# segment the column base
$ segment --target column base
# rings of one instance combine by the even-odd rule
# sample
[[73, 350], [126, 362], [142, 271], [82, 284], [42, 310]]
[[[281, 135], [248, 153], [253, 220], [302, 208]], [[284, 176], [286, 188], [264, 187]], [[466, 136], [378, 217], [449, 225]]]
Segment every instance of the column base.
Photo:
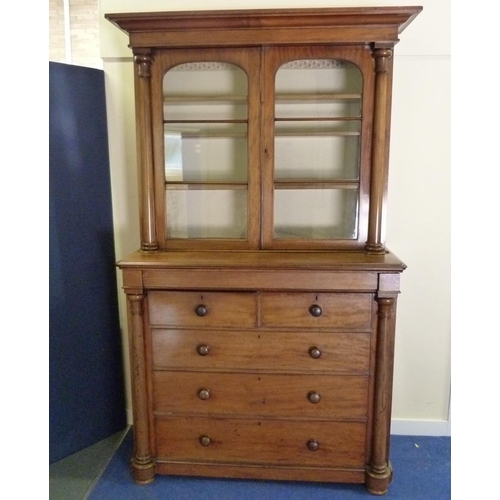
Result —
[[156, 469], [155, 463], [151, 457], [147, 459], [139, 459], [135, 457], [132, 460], [130, 465], [135, 483], [139, 485], [146, 485], [152, 483], [154, 480]]
[[141, 252], [146, 253], [157, 253], [159, 250], [159, 245], [156, 243], [142, 243], [141, 246]]
[[387, 248], [386, 250], [385, 245], [379, 244], [372, 244], [368, 243], [365, 247], [365, 252], [369, 254], [383, 254], [387, 253]]
[[393, 476], [393, 470], [390, 462], [381, 470], [374, 470], [371, 465], [367, 468], [366, 473], [365, 480], [366, 486], [369, 492], [375, 495], [383, 495], [387, 493], [389, 484], [392, 482]]

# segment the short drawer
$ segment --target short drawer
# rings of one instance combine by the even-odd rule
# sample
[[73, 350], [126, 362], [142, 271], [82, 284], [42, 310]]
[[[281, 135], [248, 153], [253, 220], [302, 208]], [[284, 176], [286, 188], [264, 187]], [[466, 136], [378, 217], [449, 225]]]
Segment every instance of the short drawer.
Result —
[[257, 311], [256, 297], [254, 293], [210, 292], [186, 292], [164, 291], [149, 292], [148, 300], [149, 306], [149, 320], [152, 325], [161, 325], [203, 327], [252, 327], [256, 325]]
[[172, 418], [156, 418], [157, 461], [186, 461], [216, 463], [263, 464], [286, 466], [320, 466], [328, 468], [364, 468], [365, 462], [366, 424], [354, 422], [322, 422], [232, 419], [221, 419], [170, 417]]
[[369, 369], [370, 343], [370, 333], [324, 332], [296, 332], [243, 330], [238, 331], [158, 329], [153, 329], [152, 335], [153, 357], [153, 369], [176, 368], [210, 370], [225, 369], [242, 370], [307, 371], [307, 372], [328, 371], [339, 373], [352, 373], [367, 374]]
[[345, 329], [355, 329], [368, 330], [371, 325], [372, 303], [372, 295], [360, 293], [266, 293], [261, 294], [261, 322], [264, 327], [334, 328]]
[[160, 413], [182, 413], [220, 415], [252, 415], [313, 418], [349, 418], [362, 420], [367, 418], [368, 377], [315, 375], [217, 373], [155, 371], [153, 375], [154, 395], [154, 410]]

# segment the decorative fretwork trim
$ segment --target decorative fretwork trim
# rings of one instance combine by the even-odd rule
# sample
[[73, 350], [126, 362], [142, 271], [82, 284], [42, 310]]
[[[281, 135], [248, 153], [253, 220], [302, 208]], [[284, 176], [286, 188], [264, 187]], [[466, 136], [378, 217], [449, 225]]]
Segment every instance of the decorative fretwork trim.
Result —
[[[285, 64], [279, 69], [326, 69], [345, 68], [349, 66], [349, 62], [330, 59], [305, 59], [303, 60], [296, 60]], [[218, 62], [193, 62], [191, 63], [187, 63], [176, 66], [173, 70], [178, 71], [205, 71], [226, 70], [236, 67], [233, 65], [228, 63]]]

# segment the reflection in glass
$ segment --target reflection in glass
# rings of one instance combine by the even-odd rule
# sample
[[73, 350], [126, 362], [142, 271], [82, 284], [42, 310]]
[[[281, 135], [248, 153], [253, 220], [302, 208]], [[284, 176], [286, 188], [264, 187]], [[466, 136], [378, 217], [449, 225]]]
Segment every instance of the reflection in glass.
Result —
[[212, 186], [212, 189], [190, 189], [187, 185], [180, 189], [173, 189], [167, 188], [166, 193], [167, 232], [167, 238], [247, 238], [247, 189], [225, 189], [221, 187]]
[[357, 223], [358, 189], [324, 189], [276, 189], [274, 201], [274, 237], [278, 239], [357, 239]]

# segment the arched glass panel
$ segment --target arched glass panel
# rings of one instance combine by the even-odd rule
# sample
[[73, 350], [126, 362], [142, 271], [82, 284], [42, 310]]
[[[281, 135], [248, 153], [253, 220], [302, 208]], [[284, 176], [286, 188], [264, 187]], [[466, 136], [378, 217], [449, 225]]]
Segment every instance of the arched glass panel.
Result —
[[217, 62], [196, 62], [176, 66], [165, 74], [163, 83], [164, 101], [164, 135], [167, 227], [167, 238], [247, 238], [247, 177], [248, 162], [247, 141], [248, 117], [247, 105], [248, 86], [246, 73], [236, 65]]
[[359, 192], [362, 74], [358, 67], [349, 62], [330, 59], [312, 60], [307, 59], [293, 61], [281, 66], [276, 75], [275, 90], [274, 223], [274, 237], [280, 239], [357, 239], [357, 230]]

